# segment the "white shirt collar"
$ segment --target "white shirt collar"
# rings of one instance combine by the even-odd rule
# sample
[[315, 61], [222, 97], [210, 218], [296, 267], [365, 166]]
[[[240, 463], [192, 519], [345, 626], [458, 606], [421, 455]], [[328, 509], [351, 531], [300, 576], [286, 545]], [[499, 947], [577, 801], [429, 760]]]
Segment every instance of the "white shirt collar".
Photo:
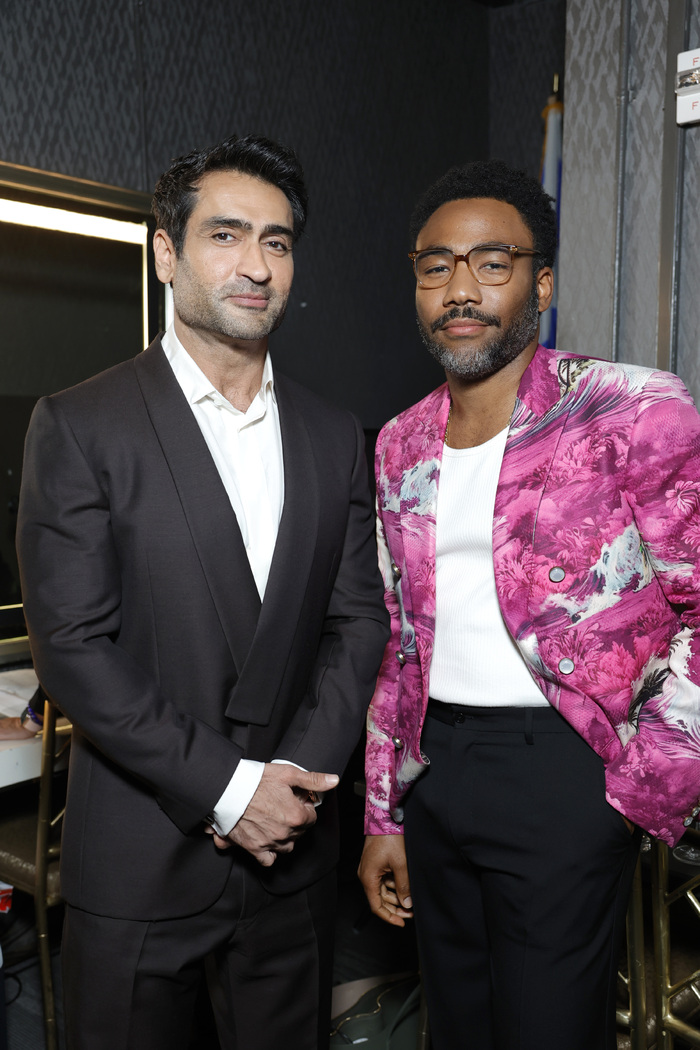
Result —
[[[181, 343], [171, 323], [162, 339], [162, 347], [175, 376], [189, 403], [193, 405], [207, 398], [240, 415], [245, 415], [234, 408], [213, 385]], [[261, 386], [246, 415], [256, 406], [258, 410], [265, 405], [267, 393], [276, 404], [272, 364], [269, 350], [265, 358]]]

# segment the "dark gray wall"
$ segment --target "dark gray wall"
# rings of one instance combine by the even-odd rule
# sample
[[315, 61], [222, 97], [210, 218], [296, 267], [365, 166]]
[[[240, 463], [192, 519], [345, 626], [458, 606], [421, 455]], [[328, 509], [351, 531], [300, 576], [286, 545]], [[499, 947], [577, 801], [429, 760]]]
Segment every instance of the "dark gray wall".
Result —
[[541, 114], [551, 93], [554, 75], [558, 74], [563, 95], [566, 30], [566, 0], [521, 0], [521, 2], [496, 8], [490, 11], [489, 28], [489, 102], [490, 154], [539, 178], [544, 130]]
[[[284, 327], [274, 336], [273, 355], [279, 367], [360, 414], [365, 426], [374, 427], [422, 395], [441, 378], [416, 336], [405, 228], [415, 196], [449, 164], [488, 154], [488, 10], [467, 0], [445, 0], [439, 6], [401, 0], [261, 0], [253, 5], [243, 0], [32, 0], [4, 0], [0, 16], [1, 159], [147, 191], [172, 157], [234, 131], [263, 133], [294, 145], [307, 170], [311, 202], [308, 232], [298, 248], [296, 283]], [[461, 118], [466, 103], [470, 120]]]
[[[437, 6], [413, 0], [185, 0], [4, 0], [0, 4], [0, 160], [148, 192], [172, 157], [235, 132], [262, 133], [295, 146], [306, 168], [311, 198], [310, 222], [298, 249], [296, 278], [287, 318], [272, 344], [277, 366], [356, 413], [370, 431], [425, 394], [444, 378], [421, 346], [414, 323], [413, 282], [407, 258], [407, 219], [417, 195], [451, 164], [488, 156], [489, 151], [536, 171], [542, 132], [539, 115], [549, 90], [551, 69], [560, 68], [558, 26], [564, 0], [539, 0], [498, 7], [462, 0], [445, 0]], [[13, 346], [6, 324], [0, 356], [4, 379], [0, 442], [0, 602], [17, 599], [13, 539], [22, 437], [33, 399], [22, 380], [23, 331], [21, 320]], [[95, 325], [94, 290], [88, 291], [93, 315], [76, 305], [74, 322], [51, 307], [50, 297], [37, 295], [30, 321], [51, 334], [51, 352], [81, 369], [72, 328]], [[85, 374], [104, 366], [92, 348]], [[136, 345], [123, 348], [125, 357], [139, 351]], [[34, 382], [32, 396], [47, 388]], [[7, 257], [12, 236], [3, 237]], [[496, 79], [489, 91], [489, 65]]]
[[273, 345], [277, 366], [358, 413], [370, 429], [422, 395], [442, 377], [419, 343], [413, 318], [413, 288], [405, 255], [407, 218], [417, 194], [450, 164], [494, 154], [536, 172], [542, 132], [539, 115], [549, 91], [552, 72], [563, 65], [563, 0], [531, 0], [497, 7], [459, 0], [433, 5], [418, 0], [264, 0], [59, 0], [4, 0], [0, 9], [0, 159], [148, 192], [171, 157], [235, 131], [263, 133], [294, 145], [306, 167], [312, 203], [308, 231], [297, 252], [297, 274], [288, 316]]

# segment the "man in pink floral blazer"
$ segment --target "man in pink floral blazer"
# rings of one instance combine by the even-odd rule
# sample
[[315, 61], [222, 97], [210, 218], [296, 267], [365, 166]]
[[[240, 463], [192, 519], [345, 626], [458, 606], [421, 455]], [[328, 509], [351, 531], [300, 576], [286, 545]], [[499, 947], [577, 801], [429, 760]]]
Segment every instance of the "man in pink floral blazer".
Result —
[[628, 893], [642, 830], [673, 845], [700, 810], [700, 419], [683, 384], [673, 375], [538, 347], [539, 314], [550, 304], [556, 229], [550, 202], [535, 180], [493, 161], [449, 171], [421, 198], [412, 220], [418, 325], [427, 348], [446, 369], [447, 383], [387, 424], [379, 436], [376, 458], [380, 559], [393, 627], [368, 719], [366, 844], [360, 871], [373, 911], [396, 926], [415, 913], [434, 1050], [610, 1050], [615, 1047], [614, 980]]

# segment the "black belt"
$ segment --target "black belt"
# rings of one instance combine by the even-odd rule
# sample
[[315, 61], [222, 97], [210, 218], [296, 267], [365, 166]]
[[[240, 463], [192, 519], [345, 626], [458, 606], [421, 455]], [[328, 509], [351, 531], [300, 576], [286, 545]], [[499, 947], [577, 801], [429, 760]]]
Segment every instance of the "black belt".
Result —
[[496, 715], [503, 711], [510, 714], [523, 709], [507, 706], [487, 706], [463, 705], [441, 702], [429, 697], [427, 709], [427, 715], [449, 725], [461, 724], [467, 717], [476, 717], [484, 715]]
[[548, 732], [575, 732], [572, 728], [558, 712], [548, 705], [533, 707], [500, 705], [496, 706], [482, 706], [445, 703], [429, 698], [426, 715], [450, 726], [469, 724], [476, 730], [503, 732], [523, 732], [528, 743], [533, 743], [533, 729]]

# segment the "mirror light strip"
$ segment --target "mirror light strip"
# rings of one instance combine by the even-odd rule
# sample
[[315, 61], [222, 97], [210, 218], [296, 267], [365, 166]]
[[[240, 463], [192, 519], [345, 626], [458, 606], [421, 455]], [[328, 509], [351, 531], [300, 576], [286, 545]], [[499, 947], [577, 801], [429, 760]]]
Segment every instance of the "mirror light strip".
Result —
[[148, 229], [146, 223], [137, 223], [103, 217], [22, 202], [0, 199], [0, 221], [19, 225], [53, 230], [121, 242], [146, 245], [148, 237]]

